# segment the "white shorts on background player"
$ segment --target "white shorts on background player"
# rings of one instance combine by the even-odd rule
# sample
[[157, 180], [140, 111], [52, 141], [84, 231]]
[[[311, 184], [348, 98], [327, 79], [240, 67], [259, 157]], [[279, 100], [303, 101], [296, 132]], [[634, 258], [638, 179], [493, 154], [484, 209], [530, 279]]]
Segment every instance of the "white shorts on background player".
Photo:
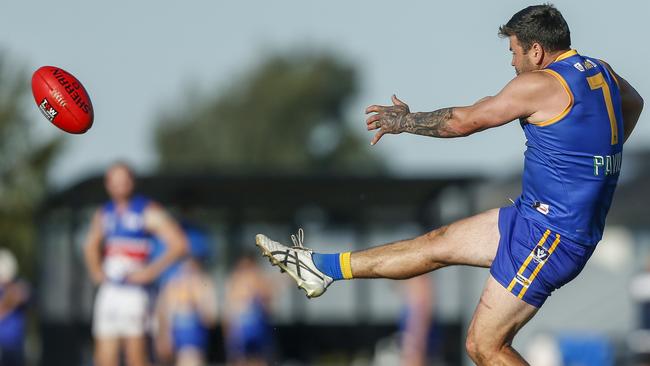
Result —
[[148, 323], [149, 305], [149, 296], [146, 290], [140, 286], [124, 285], [112, 283], [103, 283], [99, 289], [95, 301], [93, 319], [93, 335], [100, 338], [123, 337], [135, 337], [144, 335]]

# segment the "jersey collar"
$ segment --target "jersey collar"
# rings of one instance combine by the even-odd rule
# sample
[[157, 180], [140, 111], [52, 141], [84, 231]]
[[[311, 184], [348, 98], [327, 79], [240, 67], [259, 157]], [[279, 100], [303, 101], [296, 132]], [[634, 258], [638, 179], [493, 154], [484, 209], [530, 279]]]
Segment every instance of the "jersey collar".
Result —
[[575, 55], [577, 54], [577, 50], [573, 49], [570, 50], [565, 52], [559, 55], [554, 61], [555, 62], [557, 62], [565, 59]]

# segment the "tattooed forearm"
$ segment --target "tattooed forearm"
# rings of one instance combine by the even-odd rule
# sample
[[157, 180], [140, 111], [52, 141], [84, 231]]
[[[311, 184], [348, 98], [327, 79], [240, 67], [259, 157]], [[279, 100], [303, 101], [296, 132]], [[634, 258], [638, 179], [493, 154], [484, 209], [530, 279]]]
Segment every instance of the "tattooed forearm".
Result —
[[449, 123], [453, 115], [453, 108], [444, 108], [431, 112], [424, 112], [410, 113], [404, 116], [403, 117], [400, 122], [402, 131], [420, 135], [445, 138], [446, 137], [454, 137], [463, 136], [463, 134], [453, 128]]
[[464, 113], [462, 107], [443, 108], [432, 112], [423, 112], [411, 113], [407, 104], [403, 102], [394, 95], [392, 96], [393, 106], [386, 106], [372, 105], [366, 108], [366, 114], [371, 114], [366, 120], [367, 128], [369, 131], [378, 130], [372, 140], [371, 145], [375, 145], [384, 134], [398, 134], [404, 132], [426, 136], [446, 138], [466, 136], [478, 130], [470, 128], [476, 124], [469, 124], [463, 121], [468, 113]]

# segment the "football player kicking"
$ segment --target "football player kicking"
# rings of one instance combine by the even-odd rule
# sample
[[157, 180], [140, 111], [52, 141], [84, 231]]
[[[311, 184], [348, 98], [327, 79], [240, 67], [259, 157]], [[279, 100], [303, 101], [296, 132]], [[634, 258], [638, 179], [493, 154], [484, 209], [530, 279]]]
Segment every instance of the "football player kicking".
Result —
[[490, 210], [434, 230], [419, 237], [351, 253], [319, 254], [303, 247], [299, 240], [290, 248], [261, 235], [256, 236], [256, 243], [271, 262], [286, 271], [310, 297], [320, 296], [333, 281], [356, 278], [379, 278], [406, 279], [450, 265], [466, 265], [490, 268], [490, 274], [470, 324], [466, 344], [468, 354], [478, 365], [527, 365], [526, 361], [511, 345], [515, 335], [537, 312], [551, 292], [572, 280], [579, 274], [602, 237], [605, 221], [619, 177], [624, 143], [632, 132], [642, 110], [643, 100], [634, 88], [604, 61], [583, 55], [571, 48], [569, 27], [560, 12], [551, 5], [537, 5], [521, 10], [499, 29], [499, 35], [508, 38], [516, 75], [496, 96], [484, 98], [470, 106], [444, 108], [429, 112], [412, 113], [407, 105], [393, 95], [391, 106], [368, 106], [367, 129], [377, 131], [371, 143], [375, 144], [386, 134], [408, 133], [441, 138], [462, 137], [518, 119], [527, 139], [521, 196], [510, 206]]

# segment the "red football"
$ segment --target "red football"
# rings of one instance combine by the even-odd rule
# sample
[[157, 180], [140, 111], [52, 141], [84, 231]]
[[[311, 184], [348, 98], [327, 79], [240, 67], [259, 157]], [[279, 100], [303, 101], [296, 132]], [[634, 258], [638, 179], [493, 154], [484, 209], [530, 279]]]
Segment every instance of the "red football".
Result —
[[80, 134], [85, 132], [92, 126], [94, 115], [92, 104], [87, 92], [81, 83], [71, 74], [60, 68], [52, 66], [43, 66], [34, 72], [32, 79], [32, 91], [37, 105], [42, 113], [48, 120], [61, 129], [67, 132], [75, 134]]

